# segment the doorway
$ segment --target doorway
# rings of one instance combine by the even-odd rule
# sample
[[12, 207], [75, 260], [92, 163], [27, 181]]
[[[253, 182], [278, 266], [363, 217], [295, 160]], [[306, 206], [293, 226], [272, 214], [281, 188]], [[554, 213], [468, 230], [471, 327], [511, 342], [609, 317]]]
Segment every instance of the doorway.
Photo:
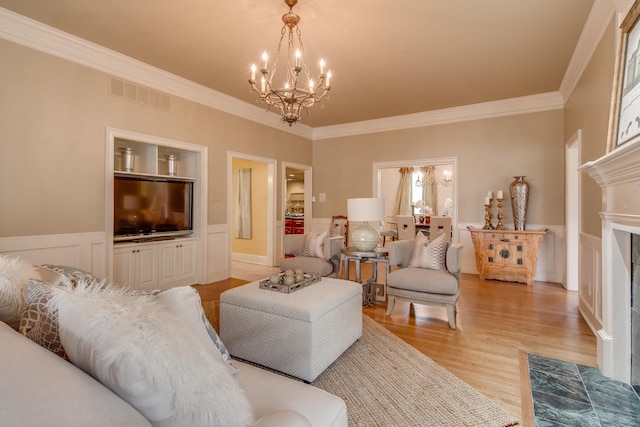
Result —
[[[306, 234], [311, 231], [312, 227], [312, 170], [311, 166], [287, 162], [283, 162], [282, 165], [283, 222], [284, 226], [280, 235], [283, 240], [285, 234]], [[284, 245], [280, 244], [282, 250], [280, 255], [284, 257]]]
[[[227, 199], [227, 222], [229, 241], [230, 258], [231, 262], [238, 261], [267, 266], [276, 266], [275, 234], [276, 190], [275, 182], [276, 168], [276, 160], [235, 152], [228, 152], [227, 161], [227, 180], [228, 184]], [[251, 233], [237, 233], [238, 221], [251, 224]], [[244, 185], [238, 185], [239, 170], [244, 171]], [[250, 194], [248, 208], [246, 202], [247, 190]], [[238, 200], [245, 199], [245, 204], [240, 206]]]
[[[441, 196], [451, 199], [450, 214], [452, 221], [452, 242], [458, 242], [458, 236], [457, 221], [458, 216], [457, 212], [458, 208], [458, 180], [457, 165], [458, 161], [457, 157], [445, 157], [441, 158], [434, 158], [406, 160], [383, 162], [377, 162], [373, 164], [373, 193], [375, 197], [385, 198], [385, 203], [387, 215], [393, 215], [393, 206], [399, 178], [395, 181], [391, 177], [395, 177], [399, 176], [398, 171], [400, 168], [407, 167], [435, 166], [437, 170], [441, 170], [446, 176], [437, 176], [436, 179]], [[443, 200], [439, 207], [434, 211], [439, 213], [443, 210], [445, 204]]]

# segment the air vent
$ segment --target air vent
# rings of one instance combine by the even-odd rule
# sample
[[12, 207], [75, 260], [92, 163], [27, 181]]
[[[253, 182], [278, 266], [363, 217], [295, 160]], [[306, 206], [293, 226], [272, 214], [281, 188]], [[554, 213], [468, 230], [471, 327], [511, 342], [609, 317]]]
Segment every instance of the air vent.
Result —
[[170, 95], [111, 76], [110, 79], [110, 94], [114, 96], [122, 98], [162, 110], [169, 111], [170, 109]]

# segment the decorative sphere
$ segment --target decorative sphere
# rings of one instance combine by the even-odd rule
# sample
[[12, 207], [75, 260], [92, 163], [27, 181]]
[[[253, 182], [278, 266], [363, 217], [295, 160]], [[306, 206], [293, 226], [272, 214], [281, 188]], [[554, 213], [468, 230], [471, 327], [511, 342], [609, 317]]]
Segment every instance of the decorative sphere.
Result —
[[301, 282], [305, 280], [304, 274], [296, 274], [295, 277], [296, 283], [299, 282]]
[[352, 241], [355, 247], [361, 251], [373, 251], [379, 243], [380, 236], [378, 232], [374, 229], [370, 227], [366, 222], [361, 226], [352, 232]]
[[287, 276], [293, 276], [295, 275], [295, 271], [292, 269], [288, 269], [284, 271], [284, 274], [285, 278]]
[[284, 277], [284, 284], [288, 286], [291, 286], [295, 284], [296, 282], [296, 280], [294, 276], [290, 276], [290, 275]]
[[299, 268], [295, 269], [295, 275], [303, 275], [304, 273], [302, 268]]
[[278, 274], [274, 274], [269, 277], [269, 283], [272, 284], [276, 285], [280, 283], [280, 275]]

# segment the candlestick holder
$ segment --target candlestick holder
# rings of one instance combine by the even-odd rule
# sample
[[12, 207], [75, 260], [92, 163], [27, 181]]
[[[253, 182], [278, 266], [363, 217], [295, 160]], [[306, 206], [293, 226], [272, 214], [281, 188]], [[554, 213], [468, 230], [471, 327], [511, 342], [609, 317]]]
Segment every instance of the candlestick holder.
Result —
[[503, 209], [503, 198], [498, 198], [497, 201], [497, 205], [498, 209], [497, 216], [498, 221], [496, 226], [495, 229], [498, 230], [505, 230], [505, 226], [503, 222], [504, 217], [502, 209]]
[[487, 230], [491, 230], [495, 229], [491, 222], [492, 218], [492, 201], [493, 200], [489, 199], [489, 204], [485, 206], [486, 213], [485, 214], [485, 225], [484, 223], [483, 229]]

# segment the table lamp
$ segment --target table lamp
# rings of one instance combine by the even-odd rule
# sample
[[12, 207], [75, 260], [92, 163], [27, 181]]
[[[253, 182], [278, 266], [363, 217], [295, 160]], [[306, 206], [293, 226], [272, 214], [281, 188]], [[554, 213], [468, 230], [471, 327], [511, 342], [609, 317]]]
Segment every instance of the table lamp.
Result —
[[385, 218], [385, 200], [378, 198], [356, 198], [347, 200], [347, 215], [349, 221], [362, 222], [361, 226], [352, 232], [351, 239], [356, 248], [361, 251], [373, 251], [379, 243], [380, 236], [377, 230], [368, 225], [368, 221], [383, 221]]

